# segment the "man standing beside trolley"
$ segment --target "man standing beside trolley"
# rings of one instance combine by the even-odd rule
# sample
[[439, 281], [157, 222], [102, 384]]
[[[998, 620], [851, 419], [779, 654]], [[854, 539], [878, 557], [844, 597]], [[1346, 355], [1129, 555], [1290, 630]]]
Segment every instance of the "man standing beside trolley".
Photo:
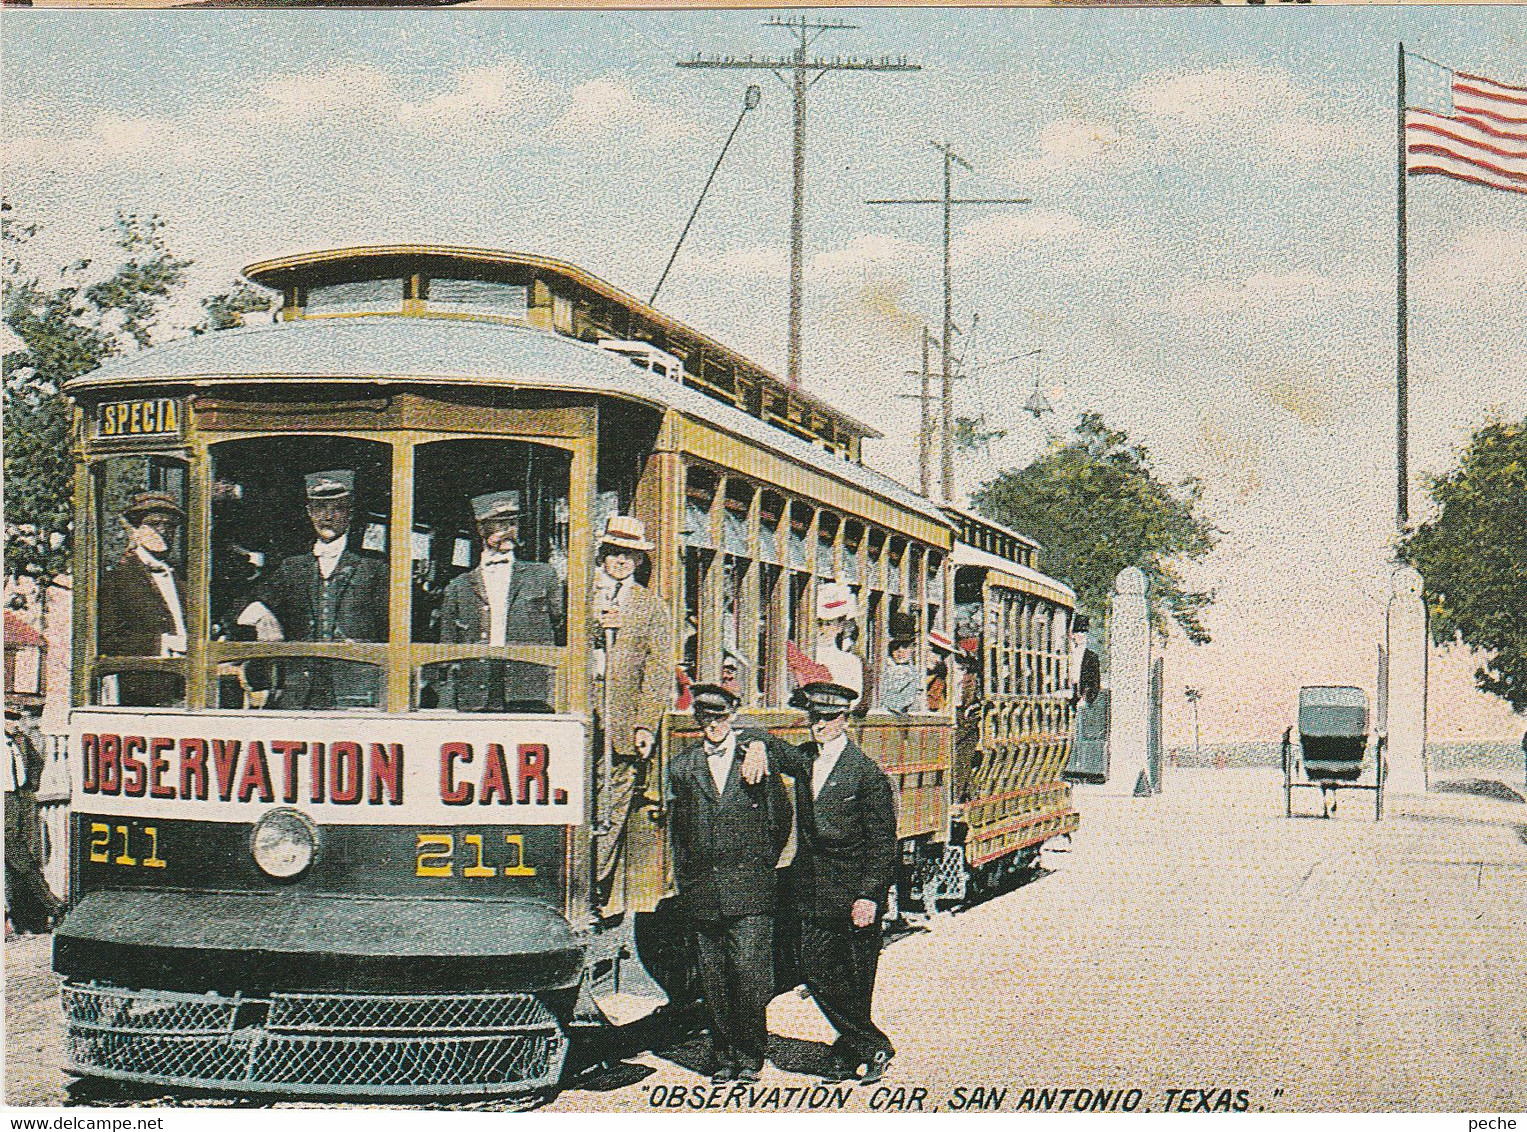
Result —
[[[801, 964], [807, 985], [821, 1010], [838, 1032], [827, 1077], [836, 1081], [853, 1077], [858, 1066], [865, 1066], [860, 1082], [873, 1083], [883, 1077], [895, 1051], [889, 1039], [872, 1021], [872, 1002], [881, 944], [880, 920], [897, 861], [896, 814], [890, 783], [882, 770], [847, 735], [847, 717], [859, 693], [853, 688], [829, 682], [814, 682], [799, 689], [792, 703], [807, 711], [811, 739], [780, 754], [783, 770], [795, 780], [797, 848], [790, 872], [791, 887], [801, 925]], [[745, 770], [751, 772], [763, 761], [750, 756]]]
[[668, 776], [674, 867], [681, 905], [696, 933], [700, 975], [711, 1023], [713, 1080], [758, 1081], [767, 1048], [767, 1006], [774, 993], [773, 943], [776, 896], [775, 866], [788, 839], [791, 825], [789, 802], [776, 769], [749, 783], [741, 768], [745, 750], [765, 743], [765, 733], [731, 729], [739, 698], [719, 685], [696, 685], [692, 690], [694, 719], [704, 735], [670, 762]]
[[[622, 893], [617, 883], [626, 826], [645, 765], [654, 752], [663, 716], [673, 699], [672, 648], [672, 617], [659, 595], [637, 580], [637, 572], [646, 565], [653, 544], [647, 540], [642, 520], [616, 514], [608, 520], [597, 551], [599, 567], [595, 575], [590, 635], [594, 643], [595, 696], [603, 738], [597, 857], [598, 897], [608, 915], [620, 911]], [[659, 782], [648, 782], [655, 803]]]

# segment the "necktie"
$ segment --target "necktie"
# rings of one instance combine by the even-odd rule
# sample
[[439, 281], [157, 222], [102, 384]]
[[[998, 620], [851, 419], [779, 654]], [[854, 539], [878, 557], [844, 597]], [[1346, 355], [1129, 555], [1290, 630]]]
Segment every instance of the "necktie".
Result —
[[483, 565], [487, 566], [494, 565], [506, 565], [511, 563], [513, 559], [512, 555], [504, 554], [490, 554], [483, 557]]

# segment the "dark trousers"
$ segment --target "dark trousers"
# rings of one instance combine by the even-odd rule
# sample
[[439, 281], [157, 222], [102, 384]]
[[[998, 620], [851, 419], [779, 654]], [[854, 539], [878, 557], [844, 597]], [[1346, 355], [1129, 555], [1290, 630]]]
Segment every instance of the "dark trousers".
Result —
[[887, 1036], [873, 1022], [871, 1016], [873, 994], [881, 945], [881, 932], [878, 922], [866, 928], [856, 929], [847, 921], [822, 922], [807, 919], [802, 925], [801, 962], [807, 986], [820, 1009], [839, 1034], [839, 1040], [858, 1061], [866, 1061], [879, 1051], [892, 1051], [892, 1046]]
[[43, 875], [38, 853], [38, 823], [35, 797], [29, 792], [6, 792], [4, 799], [5, 837], [5, 894], [11, 923], [19, 933], [39, 933], [48, 930], [49, 919], [61, 911], [61, 904], [48, 887]]
[[715, 1061], [720, 1065], [761, 1068], [767, 1048], [767, 1007], [774, 994], [773, 951], [773, 919], [765, 914], [694, 921], [702, 989], [710, 1017]]

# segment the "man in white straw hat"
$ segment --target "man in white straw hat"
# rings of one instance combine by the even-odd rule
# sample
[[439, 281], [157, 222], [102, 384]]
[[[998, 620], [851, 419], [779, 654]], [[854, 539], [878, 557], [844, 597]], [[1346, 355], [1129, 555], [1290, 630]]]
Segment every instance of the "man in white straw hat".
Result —
[[651, 763], [663, 714], [674, 698], [672, 616], [659, 595], [636, 579], [654, 545], [647, 539], [643, 522], [633, 516], [615, 515], [609, 518], [598, 546], [592, 610], [591, 638], [595, 643], [596, 696], [609, 769], [598, 809], [601, 832], [596, 850], [600, 901], [610, 915], [620, 911], [624, 888], [618, 884], [625, 826], [645, 771], [648, 787], [657, 788]]

